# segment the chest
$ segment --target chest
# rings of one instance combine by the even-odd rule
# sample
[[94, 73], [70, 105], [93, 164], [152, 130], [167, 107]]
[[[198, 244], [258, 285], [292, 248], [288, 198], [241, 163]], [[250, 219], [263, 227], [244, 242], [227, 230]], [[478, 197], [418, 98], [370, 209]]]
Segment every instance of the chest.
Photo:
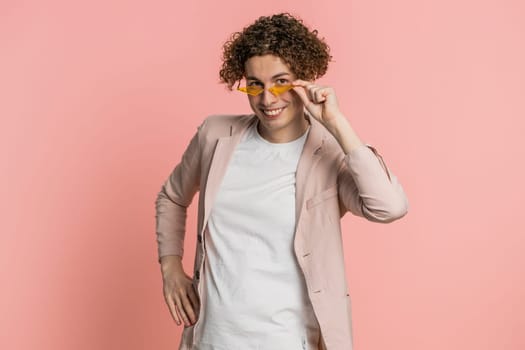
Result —
[[300, 154], [300, 149], [296, 147], [269, 147], [263, 144], [247, 142], [238, 145], [232, 156], [218, 190], [213, 208], [213, 215], [231, 219], [232, 217], [237, 224], [249, 227], [267, 227], [271, 230], [280, 231], [288, 231], [293, 228], [295, 219], [296, 177], [297, 166]]

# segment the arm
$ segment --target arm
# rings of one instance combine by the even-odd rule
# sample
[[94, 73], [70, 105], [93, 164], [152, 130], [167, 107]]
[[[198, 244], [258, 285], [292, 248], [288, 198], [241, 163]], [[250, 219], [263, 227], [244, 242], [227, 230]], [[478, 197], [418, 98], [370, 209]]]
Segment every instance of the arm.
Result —
[[364, 217], [370, 221], [385, 223], [391, 222], [404, 216], [408, 211], [408, 201], [405, 193], [396, 176], [389, 171], [383, 159], [374, 147], [362, 143], [346, 118], [342, 115], [336, 118], [330, 131], [339, 143], [345, 154], [343, 161], [338, 173], [339, 195], [343, 211], [348, 210], [355, 215]]
[[181, 161], [174, 169], [162, 186], [155, 203], [156, 209], [156, 231], [158, 250], [158, 255], [159, 263], [163, 256], [172, 255], [183, 256], [184, 248], [184, 241], [186, 228], [187, 208], [190, 204], [199, 187], [200, 175], [200, 158], [199, 131], [193, 137], [183, 155]]
[[200, 153], [199, 134], [204, 122], [190, 142], [182, 157], [181, 161], [174, 169], [162, 186], [156, 200], [156, 230], [158, 249], [158, 259], [160, 263], [163, 282], [163, 293], [170, 312], [176, 323], [180, 325], [182, 319], [187, 327], [196, 321], [200, 304], [198, 298], [193, 287], [192, 280], [183, 270], [182, 260], [186, 227], [187, 209], [199, 188], [200, 176]]
[[402, 218], [408, 211], [408, 199], [396, 176], [388, 169], [379, 153], [371, 146], [367, 144], [356, 148], [344, 156], [341, 166], [338, 172], [338, 183], [340, 203], [343, 213], [347, 210], [358, 216], [364, 217], [370, 221], [383, 223], [387, 223]]
[[408, 202], [407, 197], [397, 179], [388, 169], [379, 153], [372, 146], [363, 144], [347, 119], [340, 110], [334, 90], [330, 87], [319, 86], [312, 83], [296, 79], [294, 89], [300, 96], [308, 113], [322, 123], [327, 130], [331, 133], [340, 145], [345, 155], [338, 170], [338, 188], [341, 211], [341, 216], [347, 209], [356, 215], [364, 217], [371, 221], [387, 223], [400, 218], [408, 212]]

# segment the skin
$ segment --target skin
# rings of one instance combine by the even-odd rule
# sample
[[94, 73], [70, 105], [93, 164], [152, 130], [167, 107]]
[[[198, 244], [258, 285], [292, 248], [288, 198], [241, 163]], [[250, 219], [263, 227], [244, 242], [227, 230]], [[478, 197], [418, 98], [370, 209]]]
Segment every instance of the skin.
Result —
[[340, 145], [345, 154], [349, 154], [355, 149], [364, 145], [350, 124], [347, 118], [342, 113], [339, 108], [335, 92], [333, 88], [326, 86], [320, 86], [313, 83], [301, 80], [296, 80], [292, 83], [295, 86], [293, 90], [299, 95], [304, 104], [306, 110], [309, 114], [320, 122], [335, 138]]
[[[330, 87], [317, 85], [313, 82], [298, 80], [286, 63], [279, 57], [274, 55], [253, 56], [245, 62], [246, 79], [247, 84], [260, 84], [265, 90], [257, 96], [248, 95], [248, 101], [253, 111], [259, 120], [259, 134], [270, 142], [278, 143], [289, 142], [299, 138], [307, 129], [309, 124], [308, 117], [305, 117], [305, 112], [320, 122], [337, 140], [346, 154], [363, 145], [347, 119], [340, 110], [338, 104], [334, 89]], [[199, 300], [192, 285], [192, 279], [184, 272], [180, 256], [173, 255], [161, 257], [161, 267], [164, 297], [173, 318], [179, 326], [183, 321], [186, 327], [195, 324], [200, 307]], [[278, 96], [274, 95], [267, 89], [275, 84], [290, 84], [294, 85], [293, 89]], [[283, 111], [276, 117], [265, 115], [264, 110], [283, 108]]]
[[[285, 85], [290, 83], [295, 80], [295, 76], [281, 58], [273, 55], [267, 55], [263, 56], [254, 56], [247, 60], [245, 64], [246, 86], [257, 85], [265, 88], [263, 92], [256, 96], [247, 95], [250, 106], [255, 114], [259, 118], [258, 130], [261, 136], [270, 142], [279, 143], [290, 142], [300, 137], [307, 129], [309, 124], [304, 115], [304, 105], [299, 95], [291, 90], [278, 96], [274, 95], [267, 89], [275, 84]], [[276, 110], [280, 108], [284, 108], [277, 117], [265, 115], [264, 110]]]
[[[247, 85], [257, 84], [265, 89], [262, 93], [256, 96], [248, 95], [249, 104], [259, 120], [259, 134], [270, 142], [279, 143], [292, 141], [303, 135], [307, 128], [309, 123], [305, 115], [305, 109], [311, 117], [315, 117], [337, 140], [346, 154], [354, 149], [364, 145], [351, 126], [347, 119], [340, 110], [334, 89], [328, 86], [320, 86], [312, 82], [296, 79], [295, 75], [287, 64], [279, 56], [270, 55], [254, 56], [247, 60], [245, 64], [246, 80]], [[293, 89], [278, 96], [274, 95], [267, 89], [275, 84], [288, 84], [294, 85]], [[263, 110], [282, 108], [284, 109], [277, 118], [266, 115]]]
[[183, 270], [182, 259], [180, 256], [172, 255], [161, 257], [161, 271], [163, 279], [163, 292], [166, 303], [175, 322], [179, 326], [183, 321], [185, 326], [190, 326], [196, 322], [198, 313], [200, 306], [199, 300], [192, 285], [192, 278], [187, 275]]

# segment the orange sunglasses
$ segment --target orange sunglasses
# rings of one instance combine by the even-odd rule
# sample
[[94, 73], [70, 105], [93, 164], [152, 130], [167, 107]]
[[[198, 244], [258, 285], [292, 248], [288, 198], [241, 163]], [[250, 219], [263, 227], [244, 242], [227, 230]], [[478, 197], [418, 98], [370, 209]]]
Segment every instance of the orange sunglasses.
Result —
[[[264, 91], [263, 87], [256, 85], [252, 85], [254, 86], [239, 87], [238, 85], [237, 90], [250, 95], [252, 96], [256, 96], [260, 94]], [[291, 83], [286, 85], [275, 85], [267, 89], [274, 95], [276, 97], [290, 90], [294, 87]], [[239, 84], [240, 86], [240, 81]]]

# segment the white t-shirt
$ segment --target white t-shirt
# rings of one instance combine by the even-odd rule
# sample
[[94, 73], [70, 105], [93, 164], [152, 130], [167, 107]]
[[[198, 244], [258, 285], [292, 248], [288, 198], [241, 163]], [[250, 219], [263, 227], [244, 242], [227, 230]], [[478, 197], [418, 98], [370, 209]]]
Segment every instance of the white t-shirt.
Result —
[[286, 143], [271, 143], [259, 136], [256, 123], [247, 132], [236, 148], [217, 194], [208, 222], [209, 234], [206, 238], [207, 257], [202, 278], [204, 296], [201, 302], [206, 304], [195, 327], [195, 341], [194, 350], [309, 350], [318, 349], [319, 329], [307, 292], [305, 282], [294, 254], [293, 243], [295, 228], [295, 177], [297, 166], [308, 132], [296, 140]]

